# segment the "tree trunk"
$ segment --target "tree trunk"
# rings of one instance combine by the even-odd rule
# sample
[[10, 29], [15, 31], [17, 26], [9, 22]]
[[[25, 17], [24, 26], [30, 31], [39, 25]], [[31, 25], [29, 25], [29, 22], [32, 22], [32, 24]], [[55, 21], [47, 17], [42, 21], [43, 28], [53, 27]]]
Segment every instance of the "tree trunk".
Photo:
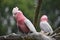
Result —
[[33, 23], [36, 28], [37, 24], [39, 13], [42, 1], [43, 0], [37, 0], [38, 2], [37, 1], [37, 6], [35, 11], [35, 15], [34, 22]]

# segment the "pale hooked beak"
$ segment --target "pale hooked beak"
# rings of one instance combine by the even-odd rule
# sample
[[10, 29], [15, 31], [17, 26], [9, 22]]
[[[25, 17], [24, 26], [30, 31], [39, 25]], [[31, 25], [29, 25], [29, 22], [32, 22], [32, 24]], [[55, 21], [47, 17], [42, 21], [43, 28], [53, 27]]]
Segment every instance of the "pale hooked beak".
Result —
[[13, 17], [15, 17], [17, 13], [13, 13]]

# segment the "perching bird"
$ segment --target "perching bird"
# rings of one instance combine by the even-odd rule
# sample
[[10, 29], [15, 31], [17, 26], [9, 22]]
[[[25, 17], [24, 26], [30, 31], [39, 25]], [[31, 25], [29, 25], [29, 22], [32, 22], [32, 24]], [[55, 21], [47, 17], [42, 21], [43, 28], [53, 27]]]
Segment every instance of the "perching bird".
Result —
[[43, 15], [40, 20], [40, 24], [41, 32], [51, 34], [53, 33], [53, 29], [52, 28], [49, 24], [48, 21], [48, 17], [45, 15]]
[[19, 31], [23, 33], [27, 33], [32, 32], [38, 34], [38, 33], [35, 28], [34, 26], [29, 19], [28, 19], [24, 16], [22, 11], [18, 9], [20, 8], [16, 7], [15, 8], [14, 7], [12, 11], [13, 15], [13, 18], [14, 16], [17, 22], [17, 25], [19, 29]]

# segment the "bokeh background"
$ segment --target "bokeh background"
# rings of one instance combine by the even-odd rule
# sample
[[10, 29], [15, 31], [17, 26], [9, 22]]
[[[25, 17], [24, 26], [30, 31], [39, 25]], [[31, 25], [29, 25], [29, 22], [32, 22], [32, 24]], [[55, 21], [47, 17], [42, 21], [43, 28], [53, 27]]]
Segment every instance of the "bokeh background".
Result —
[[[33, 23], [35, 13], [35, 9], [37, 5], [37, 1], [39, 0], [0, 0], [0, 35], [4, 35], [12, 33], [18, 33], [18, 29], [16, 25], [16, 22], [12, 15], [12, 9], [17, 6], [17, 8], [18, 6], [21, 11], [22, 9], [23, 14], [29, 19], [33, 22], [31, 23]], [[42, 0], [40, 12], [39, 16], [40, 14], [39, 19], [43, 14], [44, 16], [44, 14], [48, 16], [49, 20], [50, 21], [48, 21], [54, 30], [60, 26], [60, 0]], [[38, 26], [37, 31], [40, 31], [39, 24], [38, 24], [37, 28]], [[39, 21], [38, 20], [38, 22], [39, 22]]]

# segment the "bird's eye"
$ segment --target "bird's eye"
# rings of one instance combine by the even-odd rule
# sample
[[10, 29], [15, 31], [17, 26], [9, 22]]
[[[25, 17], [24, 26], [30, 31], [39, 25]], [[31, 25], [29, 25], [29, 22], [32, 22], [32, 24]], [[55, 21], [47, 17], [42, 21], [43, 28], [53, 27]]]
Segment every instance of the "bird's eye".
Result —
[[15, 16], [17, 13], [14, 13]]

